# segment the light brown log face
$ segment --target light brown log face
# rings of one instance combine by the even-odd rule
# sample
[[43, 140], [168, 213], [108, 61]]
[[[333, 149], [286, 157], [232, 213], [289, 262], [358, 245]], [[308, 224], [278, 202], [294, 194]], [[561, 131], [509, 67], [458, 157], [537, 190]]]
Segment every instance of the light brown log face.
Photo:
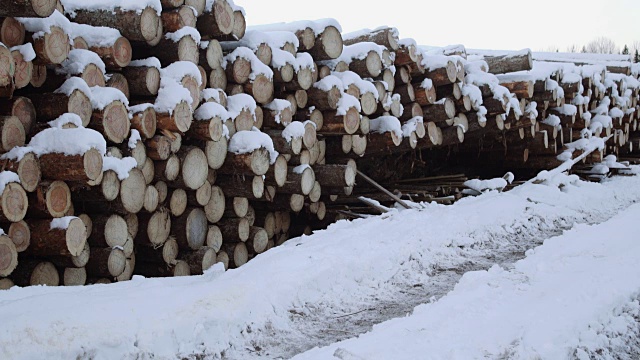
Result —
[[18, 258], [17, 251], [11, 239], [7, 236], [3, 235], [4, 236], [0, 236], [0, 276], [7, 276], [11, 274], [16, 267], [18, 263]]
[[25, 131], [23, 126], [19, 119], [15, 116], [11, 116], [5, 117], [0, 116], [0, 122], [1, 140], [2, 150], [6, 152], [10, 150], [16, 146], [21, 146], [25, 144]]
[[4, 44], [9, 48], [19, 45], [23, 44], [25, 40], [25, 30], [24, 26], [13, 17], [6, 17], [0, 21], [1, 22], [0, 29], [0, 41]]
[[17, 50], [12, 52], [15, 64], [15, 70], [14, 79], [17, 90], [26, 86], [30, 83], [32, 75], [33, 65], [31, 61], [25, 61], [21, 53]]
[[0, 47], [0, 87], [3, 87], [12, 84], [13, 77], [15, 73], [15, 65], [12, 54], [8, 49], [4, 47]]

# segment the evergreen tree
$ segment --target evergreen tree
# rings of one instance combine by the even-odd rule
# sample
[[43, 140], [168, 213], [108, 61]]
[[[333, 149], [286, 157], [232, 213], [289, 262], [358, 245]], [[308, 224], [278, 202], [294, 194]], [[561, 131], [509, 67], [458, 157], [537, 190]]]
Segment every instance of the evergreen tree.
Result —
[[629, 49], [627, 45], [625, 44], [623, 49], [622, 52], [623, 55], [629, 55]]
[[587, 51], [586, 50], [586, 46], [583, 46], [581, 50], [581, 53], [586, 53]]
[[636, 63], [640, 62], [640, 55], [638, 49], [635, 50], [634, 58], [634, 62]]

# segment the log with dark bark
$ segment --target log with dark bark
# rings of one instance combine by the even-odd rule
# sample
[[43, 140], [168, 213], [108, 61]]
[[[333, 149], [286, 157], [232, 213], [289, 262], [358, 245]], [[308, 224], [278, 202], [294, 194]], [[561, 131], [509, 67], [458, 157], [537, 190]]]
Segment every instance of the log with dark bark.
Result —
[[56, 8], [57, 3], [56, 0], [12, 0], [4, 3], [0, 12], [0, 16], [5, 17], [42, 17], [46, 18], [52, 14]]
[[25, 254], [36, 256], [76, 256], [80, 255], [84, 248], [87, 238], [86, 227], [80, 218], [72, 218], [67, 225], [64, 219], [56, 220], [25, 219], [26, 223], [29, 225], [31, 236], [29, 247], [25, 250]]
[[16, 285], [24, 287], [25, 286], [35, 285], [58, 286], [60, 282], [59, 274], [54, 264], [50, 262], [42, 262], [41, 260], [33, 259], [20, 261], [20, 264], [16, 268], [11, 275], [11, 279]]
[[40, 37], [33, 39], [33, 47], [37, 57], [33, 60], [34, 64], [43, 65], [48, 65], [61, 64], [68, 57], [70, 50], [70, 45], [68, 39], [68, 34], [61, 28], [57, 26], [51, 26], [49, 32]]
[[71, 191], [65, 182], [59, 181], [44, 181], [39, 183], [34, 192], [30, 193], [28, 196], [29, 203], [28, 214], [30, 218], [59, 218], [65, 216], [72, 205], [71, 200]]
[[179, 259], [189, 264], [191, 274], [196, 275], [201, 274], [215, 264], [217, 261], [216, 251], [210, 247], [202, 247], [200, 250], [194, 251], [181, 252]]
[[197, 18], [197, 28], [204, 39], [212, 39], [231, 34], [233, 31], [235, 19], [233, 9], [226, 0], [219, 1], [215, 1], [211, 9], [205, 9], [204, 13]]
[[220, 220], [217, 224], [222, 234], [224, 240], [223, 244], [228, 243], [244, 242], [249, 238], [250, 230], [250, 225], [248, 219], [243, 217], [244, 218], [227, 218]]
[[57, 118], [65, 113], [72, 113], [77, 114], [81, 118], [83, 126], [88, 126], [93, 112], [90, 97], [80, 90], [75, 90], [68, 96], [62, 93], [27, 94], [36, 109], [36, 120], [40, 122], [47, 122]]
[[312, 191], [315, 181], [315, 175], [313, 170], [311, 167], [303, 165], [299, 167], [290, 167], [288, 170], [287, 178], [283, 186], [278, 188], [278, 193], [293, 194], [299, 194], [308, 195]]
[[234, 175], [238, 174], [253, 175], [262, 175], [266, 174], [269, 168], [269, 153], [264, 147], [247, 154], [229, 154], [224, 164], [218, 171], [223, 174]]
[[0, 42], [4, 44], [8, 48], [24, 44], [25, 40], [25, 30], [24, 25], [14, 18], [12, 17], [5, 17], [0, 19]]
[[199, 207], [187, 209], [182, 215], [173, 219], [171, 227], [171, 234], [176, 240], [180, 248], [186, 250], [199, 250], [205, 243], [208, 230], [207, 218], [205, 212]]
[[399, 39], [397, 30], [395, 28], [383, 27], [370, 31], [362, 32], [357, 36], [347, 38], [343, 40], [344, 45], [350, 45], [362, 42], [372, 42], [386, 47], [392, 51], [398, 50], [399, 46], [398, 43]]
[[97, 109], [93, 111], [88, 127], [97, 131], [104, 135], [106, 140], [111, 143], [118, 144], [122, 143], [129, 135], [130, 131], [130, 124], [129, 115], [126, 106], [118, 100], [116, 100], [109, 104], [101, 110]]
[[126, 263], [126, 256], [123, 250], [116, 248], [92, 248], [89, 260], [85, 267], [89, 276], [96, 277], [105, 277], [110, 278], [119, 276], [125, 271]]
[[102, 26], [114, 28], [120, 31], [122, 35], [131, 41], [135, 41], [146, 42], [152, 44], [158, 42], [158, 33], [162, 38], [162, 22], [160, 17], [153, 8], [147, 7], [139, 12], [134, 10], [130, 11], [124, 11], [118, 8], [113, 11], [109, 10], [76, 9], [75, 12], [74, 22], [96, 26]]
[[348, 135], [354, 134], [359, 130], [361, 117], [356, 108], [352, 107], [353, 108], [348, 108], [344, 114], [338, 111], [327, 111], [323, 112], [323, 128], [317, 132], [321, 134]]
[[333, 26], [327, 26], [322, 33], [316, 35], [315, 44], [309, 51], [315, 61], [330, 60], [338, 58], [342, 54], [343, 46], [343, 41], [339, 30]]
[[501, 74], [519, 71], [531, 70], [533, 66], [533, 60], [531, 51], [527, 49], [527, 50], [506, 54], [494, 56], [489, 56], [485, 55], [484, 59], [489, 66], [489, 72], [493, 74]]
[[197, 17], [192, 8], [188, 6], [184, 5], [172, 10], [162, 11], [161, 18], [163, 26], [163, 31], [168, 33], [175, 32], [185, 27], [191, 27], [195, 28], [196, 24]]

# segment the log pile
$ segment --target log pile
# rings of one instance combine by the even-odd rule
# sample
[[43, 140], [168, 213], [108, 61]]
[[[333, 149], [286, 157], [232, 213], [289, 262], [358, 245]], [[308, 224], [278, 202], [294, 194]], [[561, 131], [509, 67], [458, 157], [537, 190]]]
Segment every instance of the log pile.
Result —
[[[460, 198], [467, 176], [507, 170], [525, 173], [551, 168], [590, 149], [582, 164], [601, 164], [609, 154], [632, 162], [638, 149], [638, 70], [626, 59], [577, 58], [520, 52], [469, 51], [463, 47], [425, 48], [388, 27], [343, 34], [335, 19], [246, 27], [243, 9], [229, 0], [201, 1], [146, 0], [97, 9], [76, 1], [15, 1], [0, 11], [0, 164], [0, 224], [6, 233], [0, 234], [0, 285], [79, 285], [129, 280], [135, 274], [149, 277], [200, 274], [217, 262], [233, 269], [288, 239], [320, 229], [337, 220], [374, 212], [395, 202], [356, 177], [361, 170], [405, 200], [450, 203]], [[374, 201], [381, 206], [362, 205], [361, 195]]]

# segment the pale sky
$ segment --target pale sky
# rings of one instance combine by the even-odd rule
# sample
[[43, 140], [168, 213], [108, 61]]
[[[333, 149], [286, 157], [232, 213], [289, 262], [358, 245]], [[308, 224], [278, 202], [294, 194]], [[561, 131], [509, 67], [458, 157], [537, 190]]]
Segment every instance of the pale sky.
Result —
[[514, 1], [506, 0], [450, 0], [442, 1], [408, 0], [367, 1], [361, 0], [235, 0], [236, 4], [245, 7], [248, 25], [318, 19], [327, 17], [336, 18], [345, 32], [385, 25], [399, 28], [401, 38], [412, 37], [421, 45], [443, 46], [454, 44], [464, 44], [467, 48], [513, 50], [529, 48], [535, 51], [556, 47], [563, 51], [571, 44], [576, 44], [580, 47], [598, 36], [605, 36], [614, 40], [621, 48], [627, 43], [631, 48], [634, 41], [640, 42], [640, 0], [585, 0], [581, 1], [549, 0]]

